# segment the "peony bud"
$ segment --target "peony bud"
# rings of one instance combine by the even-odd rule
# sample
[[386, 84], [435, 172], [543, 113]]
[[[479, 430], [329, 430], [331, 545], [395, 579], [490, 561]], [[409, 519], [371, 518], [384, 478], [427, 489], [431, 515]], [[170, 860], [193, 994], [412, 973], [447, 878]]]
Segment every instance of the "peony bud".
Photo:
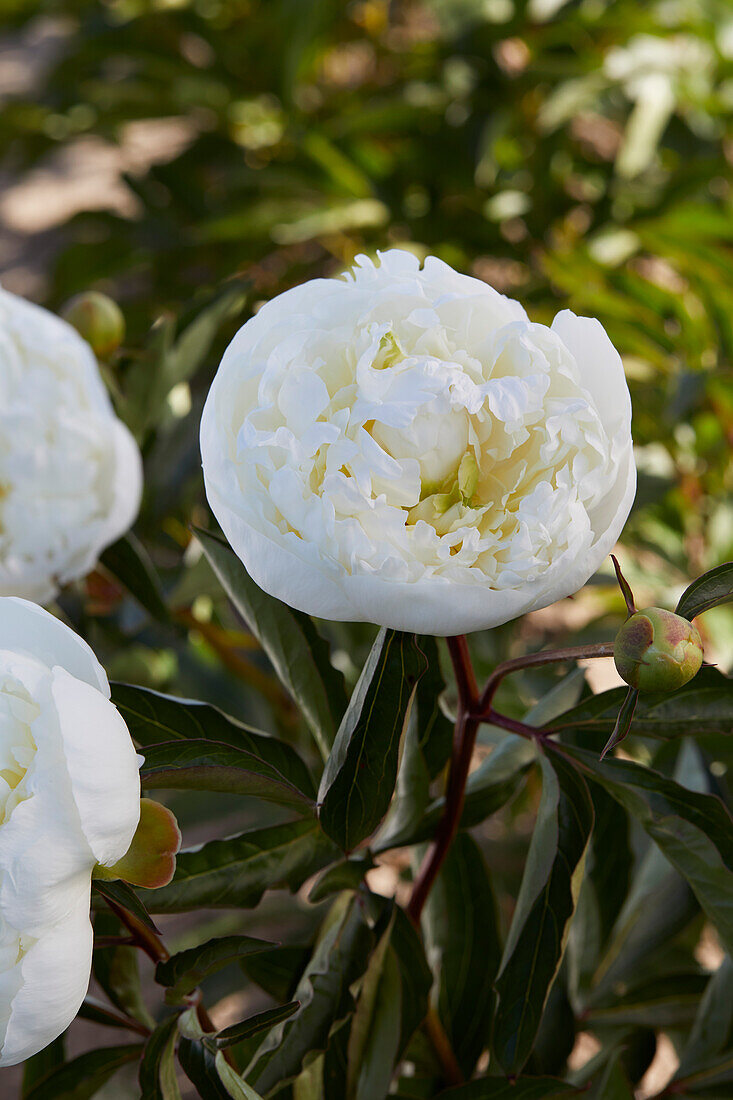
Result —
[[617, 670], [626, 683], [641, 691], [674, 691], [690, 681], [700, 669], [703, 658], [702, 640], [698, 631], [687, 619], [660, 608], [652, 607], [635, 613], [628, 618], [617, 634], [614, 645], [614, 659]]
[[96, 355], [103, 360], [109, 358], [122, 343], [125, 333], [125, 322], [124, 317], [117, 303], [107, 296], [99, 292], [89, 291], [77, 295], [68, 301], [60, 313], [80, 334], [91, 346]]

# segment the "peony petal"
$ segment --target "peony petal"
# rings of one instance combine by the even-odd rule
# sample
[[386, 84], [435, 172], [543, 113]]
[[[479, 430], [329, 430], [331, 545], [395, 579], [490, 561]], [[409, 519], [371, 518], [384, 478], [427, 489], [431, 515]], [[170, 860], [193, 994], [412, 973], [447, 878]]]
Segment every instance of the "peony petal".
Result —
[[61, 667], [53, 670], [52, 694], [57, 709], [66, 761], [83, 833], [97, 862], [108, 865], [120, 859], [130, 846], [140, 815], [139, 761], [128, 730], [116, 707], [104, 696], [70, 675]]
[[105, 673], [92, 650], [84, 640], [58, 619], [34, 603], [15, 597], [0, 597], [0, 648], [29, 654], [50, 668], [55, 665], [63, 667], [67, 672], [95, 688], [109, 699], [110, 693], [109, 684]]
[[10, 1015], [0, 1049], [0, 1066], [11, 1066], [28, 1058], [48, 1045], [66, 1029], [75, 1017], [87, 991], [91, 968], [93, 933], [89, 916], [90, 880], [87, 876], [84, 889], [79, 892], [78, 903], [67, 919], [45, 930], [25, 953], [17, 965], [20, 972], [20, 982], [10, 1007]]

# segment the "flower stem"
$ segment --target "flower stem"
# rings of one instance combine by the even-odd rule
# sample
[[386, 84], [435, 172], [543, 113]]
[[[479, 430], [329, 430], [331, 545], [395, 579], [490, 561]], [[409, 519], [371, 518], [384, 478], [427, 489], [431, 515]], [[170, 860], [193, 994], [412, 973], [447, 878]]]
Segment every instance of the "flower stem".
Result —
[[416, 877], [406, 910], [412, 921], [418, 926], [424, 906], [458, 830], [465, 800], [465, 789], [478, 728], [481, 722], [489, 722], [521, 735], [543, 740], [543, 732], [495, 711], [491, 705], [497, 688], [506, 675], [525, 668], [577, 660], [613, 656], [613, 643], [569, 647], [527, 655], [503, 662], [490, 675], [480, 697], [465, 635], [446, 638], [452, 662], [458, 691], [458, 710], [455, 724], [452, 754], [443, 815], [437, 827], [435, 835]]
[[446, 793], [445, 809], [434, 838], [416, 878], [406, 912], [413, 922], [418, 925], [426, 901], [456, 834], [462, 813], [465, 795], [465, 787], [480, 719], [472, 713], [478, 701], [478, 690], [465, 636], [449, 637], [447, 643], [453, 664], [459, 696], [459, 703], [454, 732], [452, 755]]
[[526, 655], [506, 661], [496, 667], [489, 677], [479, 700], [479, 716], [483, 721], [487, 717], [497, 688], [506, 675], [525, 668], [542, 666], [548, 664], [604, 657], [612, 657], [614, 650], [613, 643], [598, 643], [596, 644], [567, 647]]

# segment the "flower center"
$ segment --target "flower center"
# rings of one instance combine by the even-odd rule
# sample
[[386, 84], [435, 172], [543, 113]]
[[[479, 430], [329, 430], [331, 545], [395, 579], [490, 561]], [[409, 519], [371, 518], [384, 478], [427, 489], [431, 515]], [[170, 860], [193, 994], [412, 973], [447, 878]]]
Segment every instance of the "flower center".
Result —
[[15, 807], [29, 796], [27, 781], [28, 770], [34, 758], [36, 747], [30, 726], [40, 713], [40, 709], [19, 681], [7, 675], [0, 682], [0, 826], [8, 821]]

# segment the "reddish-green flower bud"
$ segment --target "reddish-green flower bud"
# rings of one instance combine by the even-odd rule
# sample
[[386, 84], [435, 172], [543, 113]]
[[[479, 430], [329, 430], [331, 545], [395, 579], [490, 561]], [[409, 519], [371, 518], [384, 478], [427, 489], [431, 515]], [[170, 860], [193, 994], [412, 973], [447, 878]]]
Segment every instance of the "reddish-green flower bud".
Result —
[[125, 333], [125, 324], [124, 317], [118, 305], [110, 297], [98, 292], [88, 291], [74, 297], [62, 308], [62, 315], [66, 321], [70, 323], [91, 346], [96, 355], [101, 359], [106, 359], [114, 353], [123, 341]]
[[641, 691], [658, 692], [675, 691], [694, 677], [701, 667], [703, 656], [701, 636], [695, 626], [686, 619], [663, 609], [652, 607], [637, 612], [630, 616], [618, 632], [614, 644], [614, 659], [617, 670], [626, 683]]

